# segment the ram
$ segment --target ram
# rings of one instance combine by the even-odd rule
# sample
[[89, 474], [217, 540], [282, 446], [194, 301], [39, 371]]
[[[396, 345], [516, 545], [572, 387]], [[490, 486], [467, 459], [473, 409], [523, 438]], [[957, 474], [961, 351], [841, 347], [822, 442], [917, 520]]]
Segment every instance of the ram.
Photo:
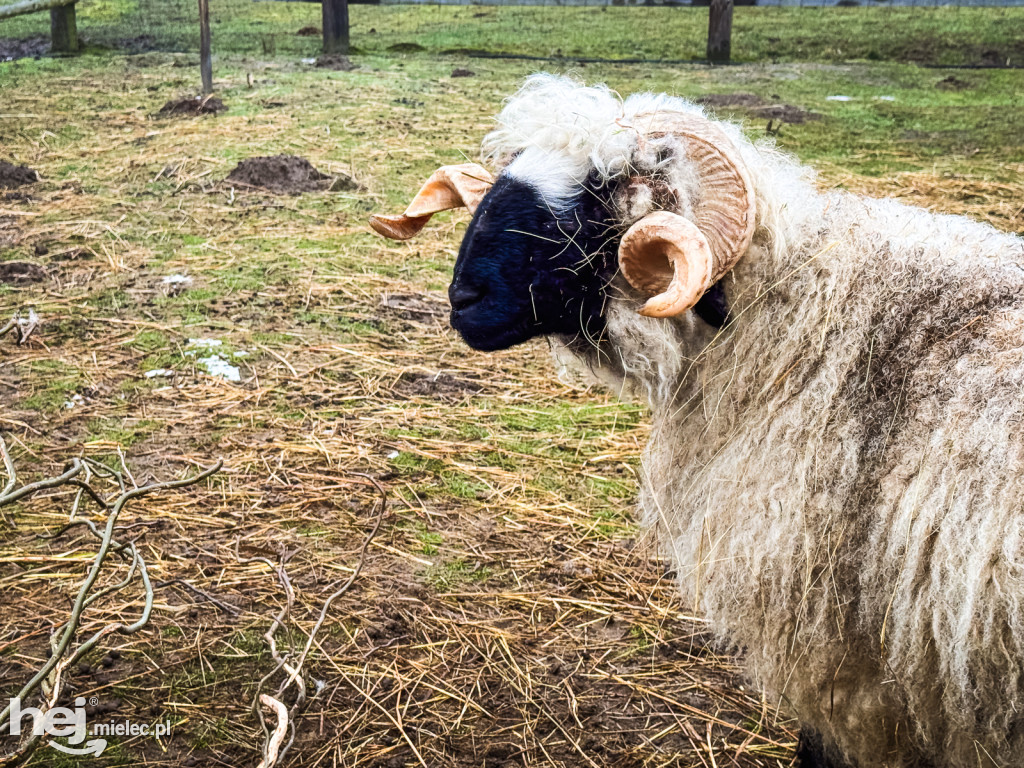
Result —
[[434, 174], [402, 216], [374, 216], [372, 227], [390, 238], [412, 237], [436, 211], [464, 206], [474, 213], [463, 239], [450, 289], [452, 326], [476, 350], [503, 349], [540, 335], [549, 337], [559, 363], [649, 404], [653, 430], [642, 460], [642, 521], [658, 531], [676, 565], [680, 587], [723, 641], [742, 654], [750, 677], [801, 719], [803, 765], [934, 766], [1020, 765], [1024, 741], [1024, 240], [962, 217], [937, 215], [890, 201], [816, 190], [810, 171], [682, 99], [646, 94], [621, 100], [606, 88], [538, 74], [508, 101], [482, 148], [497, 177], [478, 165], [448, 166]]

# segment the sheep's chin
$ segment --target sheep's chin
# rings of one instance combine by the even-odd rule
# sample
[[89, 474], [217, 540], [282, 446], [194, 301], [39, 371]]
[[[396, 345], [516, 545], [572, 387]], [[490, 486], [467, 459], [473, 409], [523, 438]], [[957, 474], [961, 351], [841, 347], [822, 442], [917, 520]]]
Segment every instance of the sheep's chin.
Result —
[[539, 335], [539, 331], [526, 322], [521, 321], [508, 325], [496, 326], [491, 328], [485, 327], [480, 322], [466, 321], [466, 315], [469, 310], [453, 310], [450, 315], [450, 324], [468, 346], [478, 351], [489, 352], [504, 350], [525, 342]]

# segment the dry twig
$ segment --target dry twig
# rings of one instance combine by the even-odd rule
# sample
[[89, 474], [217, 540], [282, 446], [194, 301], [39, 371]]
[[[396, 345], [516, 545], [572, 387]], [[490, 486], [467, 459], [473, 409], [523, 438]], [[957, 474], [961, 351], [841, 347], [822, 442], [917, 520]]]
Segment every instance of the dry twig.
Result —
[[[44, 697], [40, 709], [43, 714], [55, 706], [62, 694], [63, 673], [98, 645], [103, 638], [112, 634], [131, 635], [147, 625], [152, 611], [154, 595], [146, 564], [133, 542], [119, 542], [113, 536], [118, 517], [128, 502], [154, 492], [185, 487], [201, 482], [219, 470], [221, 462], [195, 475], [178, 480], [127, 487], [124, 477], [131, 476], [120, 455], [120, 469], [114, 470], [90, 458], [74, 458], [63, 473], [19, 487], [16, 468], [5, 441], [0, 437], [0, 455], [8, 479], [0, 495], [0, 508], [31, 497], [45, 490], [74, 489], [68, 523], [48, 538], [57, 538], [72, 528], [83, 526], [99, 541], [98, 549], [74, 601], [70, 615], [64, 625], [51, 633], [49, 657], [38, 671], [18, 692], [16, 698], [23, 701], [38, 693]], [[82, 642], [74, 644], [86, 608], [101, 598], [124, 589], [134, 578], [138, 572], [144, 596], [144, 606], [137, 620], [129, 624], [119, 622], [107, 623]], [[107, 557], [113, 551], [129, 564], [127, 575], [120, 581], [102, 588], [94, 589]], [[12, 752], [0, 756], [0, 766], [17, 766], [25, 763], [40, 743], [42, 736], [33, 730]], [[90, 518], [78, 517], [84, 497], [91, 498], [108, 517], [102, 531]], [[92, 485], [98, 479], [116, 484], [115, 496], [106, 500]], [[0, 714], [0, 730], [9, 724], [12, 707], [9, 703]]]

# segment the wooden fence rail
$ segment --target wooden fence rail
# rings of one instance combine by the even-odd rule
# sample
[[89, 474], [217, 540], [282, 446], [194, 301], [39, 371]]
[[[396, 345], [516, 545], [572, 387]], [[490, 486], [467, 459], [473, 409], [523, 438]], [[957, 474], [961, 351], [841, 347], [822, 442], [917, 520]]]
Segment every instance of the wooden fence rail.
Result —
[[0, 6], [0, 20], [20, 15], [46, 10], [50, 10], [51, 24], [51, 44], [53, 52], [68, 53], [78, 52], [79, 46], [76, 18], [75, 0], [21, 0], [10, 5]]

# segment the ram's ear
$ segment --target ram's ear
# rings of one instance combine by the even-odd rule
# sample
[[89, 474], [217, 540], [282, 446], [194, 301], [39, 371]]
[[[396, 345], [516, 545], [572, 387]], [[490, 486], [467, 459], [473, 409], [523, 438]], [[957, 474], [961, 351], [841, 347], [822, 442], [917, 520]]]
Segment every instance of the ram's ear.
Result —
[[622, 238], [618, 252], [620, 269], [628, 282], [635, 288], [645, 293], [654, 294], [639, 310], [640, 314], [653, 317], [666, 317], [678, 315], [694, 306], [713, 283], [714, 261], [708, 240], [695, 224], [682, 216], [666, 211], [658, 211], [643, 218], [630, 227]]
[[408, 239], [419, 233], [434, 213], [465, 206], [472, 214], [493, 183], [493, 177], [486, 169], [477, 164], [468, 163], [459, 165], [443, 166], [433, 173], [414, 198], [404, 213], [396, 216], [374, 215], [369, 218], [370, 226], [379, 234], [390, 239], [399, 240]]

